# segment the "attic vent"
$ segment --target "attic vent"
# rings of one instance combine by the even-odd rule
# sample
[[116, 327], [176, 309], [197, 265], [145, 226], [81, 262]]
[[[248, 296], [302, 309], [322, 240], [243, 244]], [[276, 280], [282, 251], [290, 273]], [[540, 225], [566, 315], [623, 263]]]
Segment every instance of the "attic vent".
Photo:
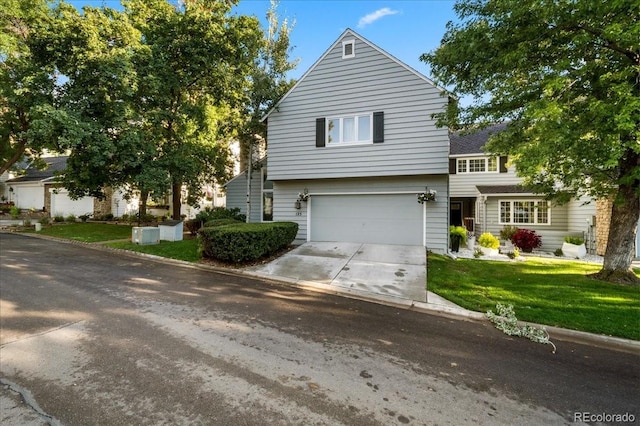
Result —
[[342, 42], [342, 58], [350, 58], [355, 57], [355, 40], [346, 40]]

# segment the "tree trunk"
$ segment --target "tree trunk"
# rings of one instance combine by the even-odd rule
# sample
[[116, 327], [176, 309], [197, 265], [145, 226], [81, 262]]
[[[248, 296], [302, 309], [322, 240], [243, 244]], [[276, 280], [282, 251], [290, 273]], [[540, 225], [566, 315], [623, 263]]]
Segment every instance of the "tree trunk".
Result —
[[138, 218], [138, 226], [140, 226], [143, 218], [146, 218], [147, 204], [149, 193], [149, 191], [141, 188], [140, 193], [139, 205]]
[[[640, 217], [640, 198], [638, 194], [638, 179], [629, 184], [619, 184], [618, 192], [611, 209], [611, 218], [608, 236], [607, 248], [605, 252], [603, 268], [594, 277], [617, 283], [640, 284], [640, 280], [631, 269], [631, 263], [633, 259], [638, 221]], [[631, 176], [631, 170], [640, 165], [640, 156], [629, 149], [620, 163], [620, 176]]]
[[172, 218], [175, 220], [181, 220], [181, 195], [182, 185], [179, 181], [178, 183], [173, 183], [172, 190]]

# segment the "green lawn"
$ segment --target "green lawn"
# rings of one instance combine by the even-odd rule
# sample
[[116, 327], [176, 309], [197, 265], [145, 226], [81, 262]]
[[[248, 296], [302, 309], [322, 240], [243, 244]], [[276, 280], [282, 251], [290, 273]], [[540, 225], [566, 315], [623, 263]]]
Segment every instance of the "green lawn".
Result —
[[428, 260], [428, 289], [433, 292], [467, 309], [483, 312], [494, 310], [496, 303], [512, 304], [519, 320], [625, 338], [640, 340], [640, 288], [617, 285], [591, 279], [587, 275], [598, 271], [601, 266], [583, 262], [531, 257], [523, 261], [507, 262], [466, 259], [455, 259], [430, 253]]
[[158, 244], [152, 245], [140, 245], [129, 242], [117, 242], [105, 243], [105, 246], [160, 256], [162, 257], [192, 262], [197, 262], [200, 258], [198, 251], [197, 239], [184, 239], [186, 240], [172, 242], [168, 241], [162, 241]]
[[128, 225], [122, 225], [99, 223], [94, 223], [88, 222], [86, 223], [63, 223], [43, 226], [39, 234], [68, 239], [85, 242], [98, 242], [127, 239], [131, 237], [132, 233], [132, 226]]

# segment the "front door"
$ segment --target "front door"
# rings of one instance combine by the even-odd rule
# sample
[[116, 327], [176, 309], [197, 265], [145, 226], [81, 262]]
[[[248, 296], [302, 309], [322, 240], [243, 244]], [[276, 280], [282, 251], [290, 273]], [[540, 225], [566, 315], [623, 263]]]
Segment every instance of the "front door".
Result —
[[457, 226], [462, 226], [463, 222], [462, 207], [462, 202], [450, 202], [450, 225]]

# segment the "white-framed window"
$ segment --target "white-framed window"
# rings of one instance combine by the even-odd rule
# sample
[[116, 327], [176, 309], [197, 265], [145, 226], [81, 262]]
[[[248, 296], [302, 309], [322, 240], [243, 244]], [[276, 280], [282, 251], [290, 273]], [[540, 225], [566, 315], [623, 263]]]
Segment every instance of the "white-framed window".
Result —
[[342, 41], [342, 57], [343, 59], [347, 58], [351, 58], [355, 57], [355, 39], [349, 39], [351, 40], [346, 40]]
[[497, 157], [480, 157], [476, 158], [457, 158], [457, 173], [498, 173], [498, 161]]
[[357, 144], [372, 143], [373, 125], [372, 113], [370, 113], [356, 115], [337, 117], [331, 117], [326, 119], [326, 146], [341, 144]]
[[262, 222], [269, 222], [273, 221], [273, 182], [267, 179], [267, 173], [265, 167], [262, 170]]
[[521, 225], [529, 225], [533, 224], [542, 225], [549, 225], [551, 222], [551, 209], [547, 200], [499, 200], [499, 218], [500, 224]]

